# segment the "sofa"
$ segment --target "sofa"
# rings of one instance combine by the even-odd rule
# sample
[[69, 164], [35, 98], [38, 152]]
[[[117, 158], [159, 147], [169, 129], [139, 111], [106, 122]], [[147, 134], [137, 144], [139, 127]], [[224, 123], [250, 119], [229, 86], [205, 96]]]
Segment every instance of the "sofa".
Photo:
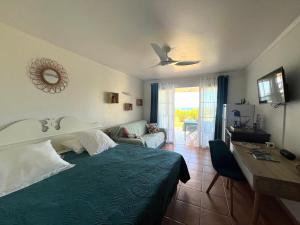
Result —
[[[160, 128], [158, 132], [157, 133], [153, 133], [151, 134], [147, 132], [147, 126], [146, 128], [147, 121], [145, 120], [139, 120], [141, 121], [137, 121], [121, 125], [117, 127], [114, 127], [111, 132], [111, 136], [116, 142], [120, 143], [124, 143], [137, 145], [152, 148], [159, 148], [163, 146], [166, 142], [166, 133], [165, 129]], [[123, 128], [127, 128], [130, 134], [133, 134], [137, 136], [134, 138], [123, 137]]]

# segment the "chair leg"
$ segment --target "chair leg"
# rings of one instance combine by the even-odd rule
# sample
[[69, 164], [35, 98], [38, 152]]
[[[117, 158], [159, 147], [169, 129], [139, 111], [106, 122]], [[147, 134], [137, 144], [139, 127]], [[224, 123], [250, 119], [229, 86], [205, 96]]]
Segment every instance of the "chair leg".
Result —
[[217, 180], [219, 176], [219, 175], [217, 172], [213, 179], [206, 191], [206, 193], [209, 193], [210, 190], [213, 186]]
[[229, 180], [230, 185], [229, 183], [230, 189], [230, 214], [232, 218], [233, 216], [233, 185], [234, 183], [232, 179]]

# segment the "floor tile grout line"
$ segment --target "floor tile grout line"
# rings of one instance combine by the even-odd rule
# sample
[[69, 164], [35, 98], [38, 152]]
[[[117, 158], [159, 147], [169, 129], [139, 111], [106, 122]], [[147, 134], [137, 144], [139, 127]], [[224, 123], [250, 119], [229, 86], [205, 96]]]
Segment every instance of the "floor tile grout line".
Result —
[[[204, 187], [208, 184], [208, 179], [203, 179], [205, 176], [205, 174], [212, 174], [207, 171], [203, 172], [203, 169], [199, 170], [193, 170], [192, 165], [196, 164], [201, 164], [205, 166], [212, 167], [209, 162], [209, 155], [207, 150], [204, 151], [200, 149], [196, 150], [197, 149], [189, 149], [189, 146], [172, 147], [170, 146], [167, 150], [177, 152], [184, 155], [189, 155], [185, 158], [187, 165], [190, 164], [189, 170], [190, 172], [194, 171], [196, 175], [196, 180], [199, 180], [198, 173], [201, 178], [200, 184], [196, 184], [191, 183], [191, 186], [181, 185], [179, 191], [183, 187], [189, 188], [204, 194], [205, 192]], [[238, 204], [244, 204], [243, 200], [245, 199], [246, 208], [251, 206], [253, 203], [253, 198], [252, 194], [251, 189], [248, 190], [249, 187], [243, 187], [242, 185], [238, 187], [234, 186], [234, 197], [233, 201], [235, 201], [236, 205], [235, 217], [231, 217], [229, 212], [226, 216], [218, 212], [220, 211], [211, 210], [203, 207], [203, 200], [201, 200], [201, 210], [211, 211], [213, 213], [229, 218], [228, 224], [235, 225], [239, 225], [240, 219], [244, 220], [245, 219], [243, 215], [245, 209], [241, 209], [241, 213]], [[224, 191], [224, 197], [217, 193], [223, 193], [219, 186], [218, 189], [211, 193], [212, 196], [220, 197], [224, 199], [226, 205], [222, 206], [224, 211], [230, 211], [230, 191], [226, 187], [225, 178], [222, 184], [222, 188]], [[180, 201], [185, 203], [185, 204], [194, 206], [195, 207], [199, 207], [188, 202]], [[200, 218], [198, 222], [202, 223], [201, 222], [202, 217], [198, 217]], [[201, 190], [197, 189], [201, 186]], [[177, 202], [181, 200], [176, 199]], [[211, 209], [215, 209], [213, 206]], [[180, 193], [178, 191], [177, 195]], [[265, 220], [262, 221], [265, 222]]]
[[189, 205], [200, 208], [201, 209], [202, 208], [201, 205], [201, 200], [200, 202], [200, 206], [198, 205], [192, 204], [194, 203], [183, 201], [185, 200], [176, 199], [176, 200], [184, 203], [185, 204]]
[[[235, 225], [234, 221], [233, 223], [233, 218], [230, 214], [230, 209], [229, 202], [230, 200], [228, 196], [230, 195], [228, 193], [227, 195], [226, 189], [228, 188], [224, 187], [227, 185], [223, 182], [223, 186], [225, 194], [226, 201], [228, 212], [228, 213], [230, 220], [231, 225]], [[232, 197], [231, 195], [230, 198]], [[227, 179], [229, 179], [228, 177]]]
[[232, 220], [230, 216], [231, 215], [224, 215], [215, 211], [209, 209], [203, 208], [202, 209], [206, 210], [204, 211], [208, 211], [208, 212], [219, 216], [224, 217], [230, 220], [230, 223], [232, 225], [232, 221], [231, 220]]
[[[191, 203], [183, 201], [183, 200], [176, 199], [176, 201], [178, 201], [185, 204], [186, 205], [188, 205], [199, 208], [200, 209], [203, 207], [196, 205], [195, 205]], [[201, 204], [201, 203], [200, 202], [200, 204]]]
[[[216, 214], [224, 216], [226, 216], [230, 217], [230, 213], [229, 213], [227, 200], [225, 196], [220, 196], [213, 194], [209, 194], [209, 196], [220, 198], [224, 198], [224, 199], [226, 202], [227, 214], [225, 215], [217, 211], [210, 209], [204, 207], [202, 203], [202, 197], [200, 201], [200, 206], [193, 204], [193, 203], [182, 200], [181, 200], [177, 198], [177, 200], [186, 204], [194, 206], [199, 207], [202, 209], [204, 209], [215, 213]], [[192, 190], [200, 192], [201, 195], [206, 194], [205, 192], [201, 191], [188, 187], [186, 188], [190, 189], [194, 189]], [[224, 186], [223, 187], [224, 189]]]
[[166, 219], [170, 220], [183, 225], [188, 225], [184, 223], [170, 217], [166, 216], [163, 217], [168, 218]]
[[[190, 157], [184, 157], [188, 166], [188, 167], [192, 167], [194, 165], [199, 165], [202, 167], [201, 170], [194, 170], [190, 168], [188, 169], [191, 171], [195, 171], [195, 173], [201, 173], [200, 188], [200, 190], [197, 189], [191, 186], [186, 186], [183, 184], [181, 184], [179, 189], [177, 192], [176, 197], [176, 201], [178, 201], [191, 206], [200, 208], [200, 211], [205, 210], [214, 214], [228, 218], [231, 224], [234, 225], [232, 220], [230, 216], [229, 202], [229, 198], [227, 193], [225, 189], [225, 185], [223, 179], [222, 182], [222, 187], [224, 194], [224, 196], [220, 195], [221, 196], [212, 193], [211, 195], [225, 199], [227, 211], [227, 215], [225, 215], [217, 211], [216, 211], [203, 207], [202, 199], [201, 197], [200, 206], [183, 200], [179, 200], [178, 198], [180, 190], [182, 190], [181, 187], [182, 186], [188, 189], [191, 189], [198, 192], [202, 195], [206, 193], [203, 189], [205, 181], [204, 176], [204, 174], [212, 174], [212, 172], [208, 171], [204, 171], [204, 167], [212, 167], [211, 163], [207, 157], [200, 157], [201, 159], [197, 160], [198, 159], [192, 159], [192, 157], [199, 157], [198, 152], [194, 155], [193, 156], [188, 153], [192, 150], [186, 149], [178, 151], [179, 155], [181, 151], [182, 155], [187, 155]], [[200, 225], [201, 216], [199, 216], [199, 223]], [[176, 148], [172, 150], [176, 153]], [[172, 219], [175, 221], [177, 220]]]

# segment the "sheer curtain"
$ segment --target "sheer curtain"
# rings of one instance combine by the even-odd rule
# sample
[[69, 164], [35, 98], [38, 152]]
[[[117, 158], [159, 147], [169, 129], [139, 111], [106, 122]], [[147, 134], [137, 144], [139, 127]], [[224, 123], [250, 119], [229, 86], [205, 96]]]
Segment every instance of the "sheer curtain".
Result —
[[175, 87], [173, 83], [160, 83], [159, 85], [158, 116], [158, 123], [159, 127], [166, 129], [167, 135], [167, 142], [169, 143], [173, 143], [174, 141], [174, 112], [175, 104], [174, 100], [175, 92]]
[[199, 110], [198, 129], [199, 147], [203, 147], [204, 148], [209, 146], [209, 140], [214, 140], [215, 121], [217, 102], [217, 77], [211, 76], [213, 77], [201, 77], [200, 79], [199, 90]]

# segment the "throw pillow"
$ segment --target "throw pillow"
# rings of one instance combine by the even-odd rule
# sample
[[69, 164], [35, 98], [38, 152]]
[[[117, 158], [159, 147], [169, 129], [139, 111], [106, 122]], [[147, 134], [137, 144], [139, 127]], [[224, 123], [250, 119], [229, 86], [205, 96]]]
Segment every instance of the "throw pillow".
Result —
[[154, 133], [158, 133], [160, 129], [158, 128], [156, 123], [151, 123], [146, 125], [147, 127], [148, 133], [153, 134]]
[[123, 128], [122, 133], [122, 137], [128, 138], [129, 136], [129, 132], [127, 128]]
[[103, 132], [100, 130], [93, 129], [91, 130], [85, 131], [80, 133], [79, 140], [81, 144], [88, 152], [91, 156], [102, 152], [110, 148], [112, 148], [116, 146], [117, 144]]

